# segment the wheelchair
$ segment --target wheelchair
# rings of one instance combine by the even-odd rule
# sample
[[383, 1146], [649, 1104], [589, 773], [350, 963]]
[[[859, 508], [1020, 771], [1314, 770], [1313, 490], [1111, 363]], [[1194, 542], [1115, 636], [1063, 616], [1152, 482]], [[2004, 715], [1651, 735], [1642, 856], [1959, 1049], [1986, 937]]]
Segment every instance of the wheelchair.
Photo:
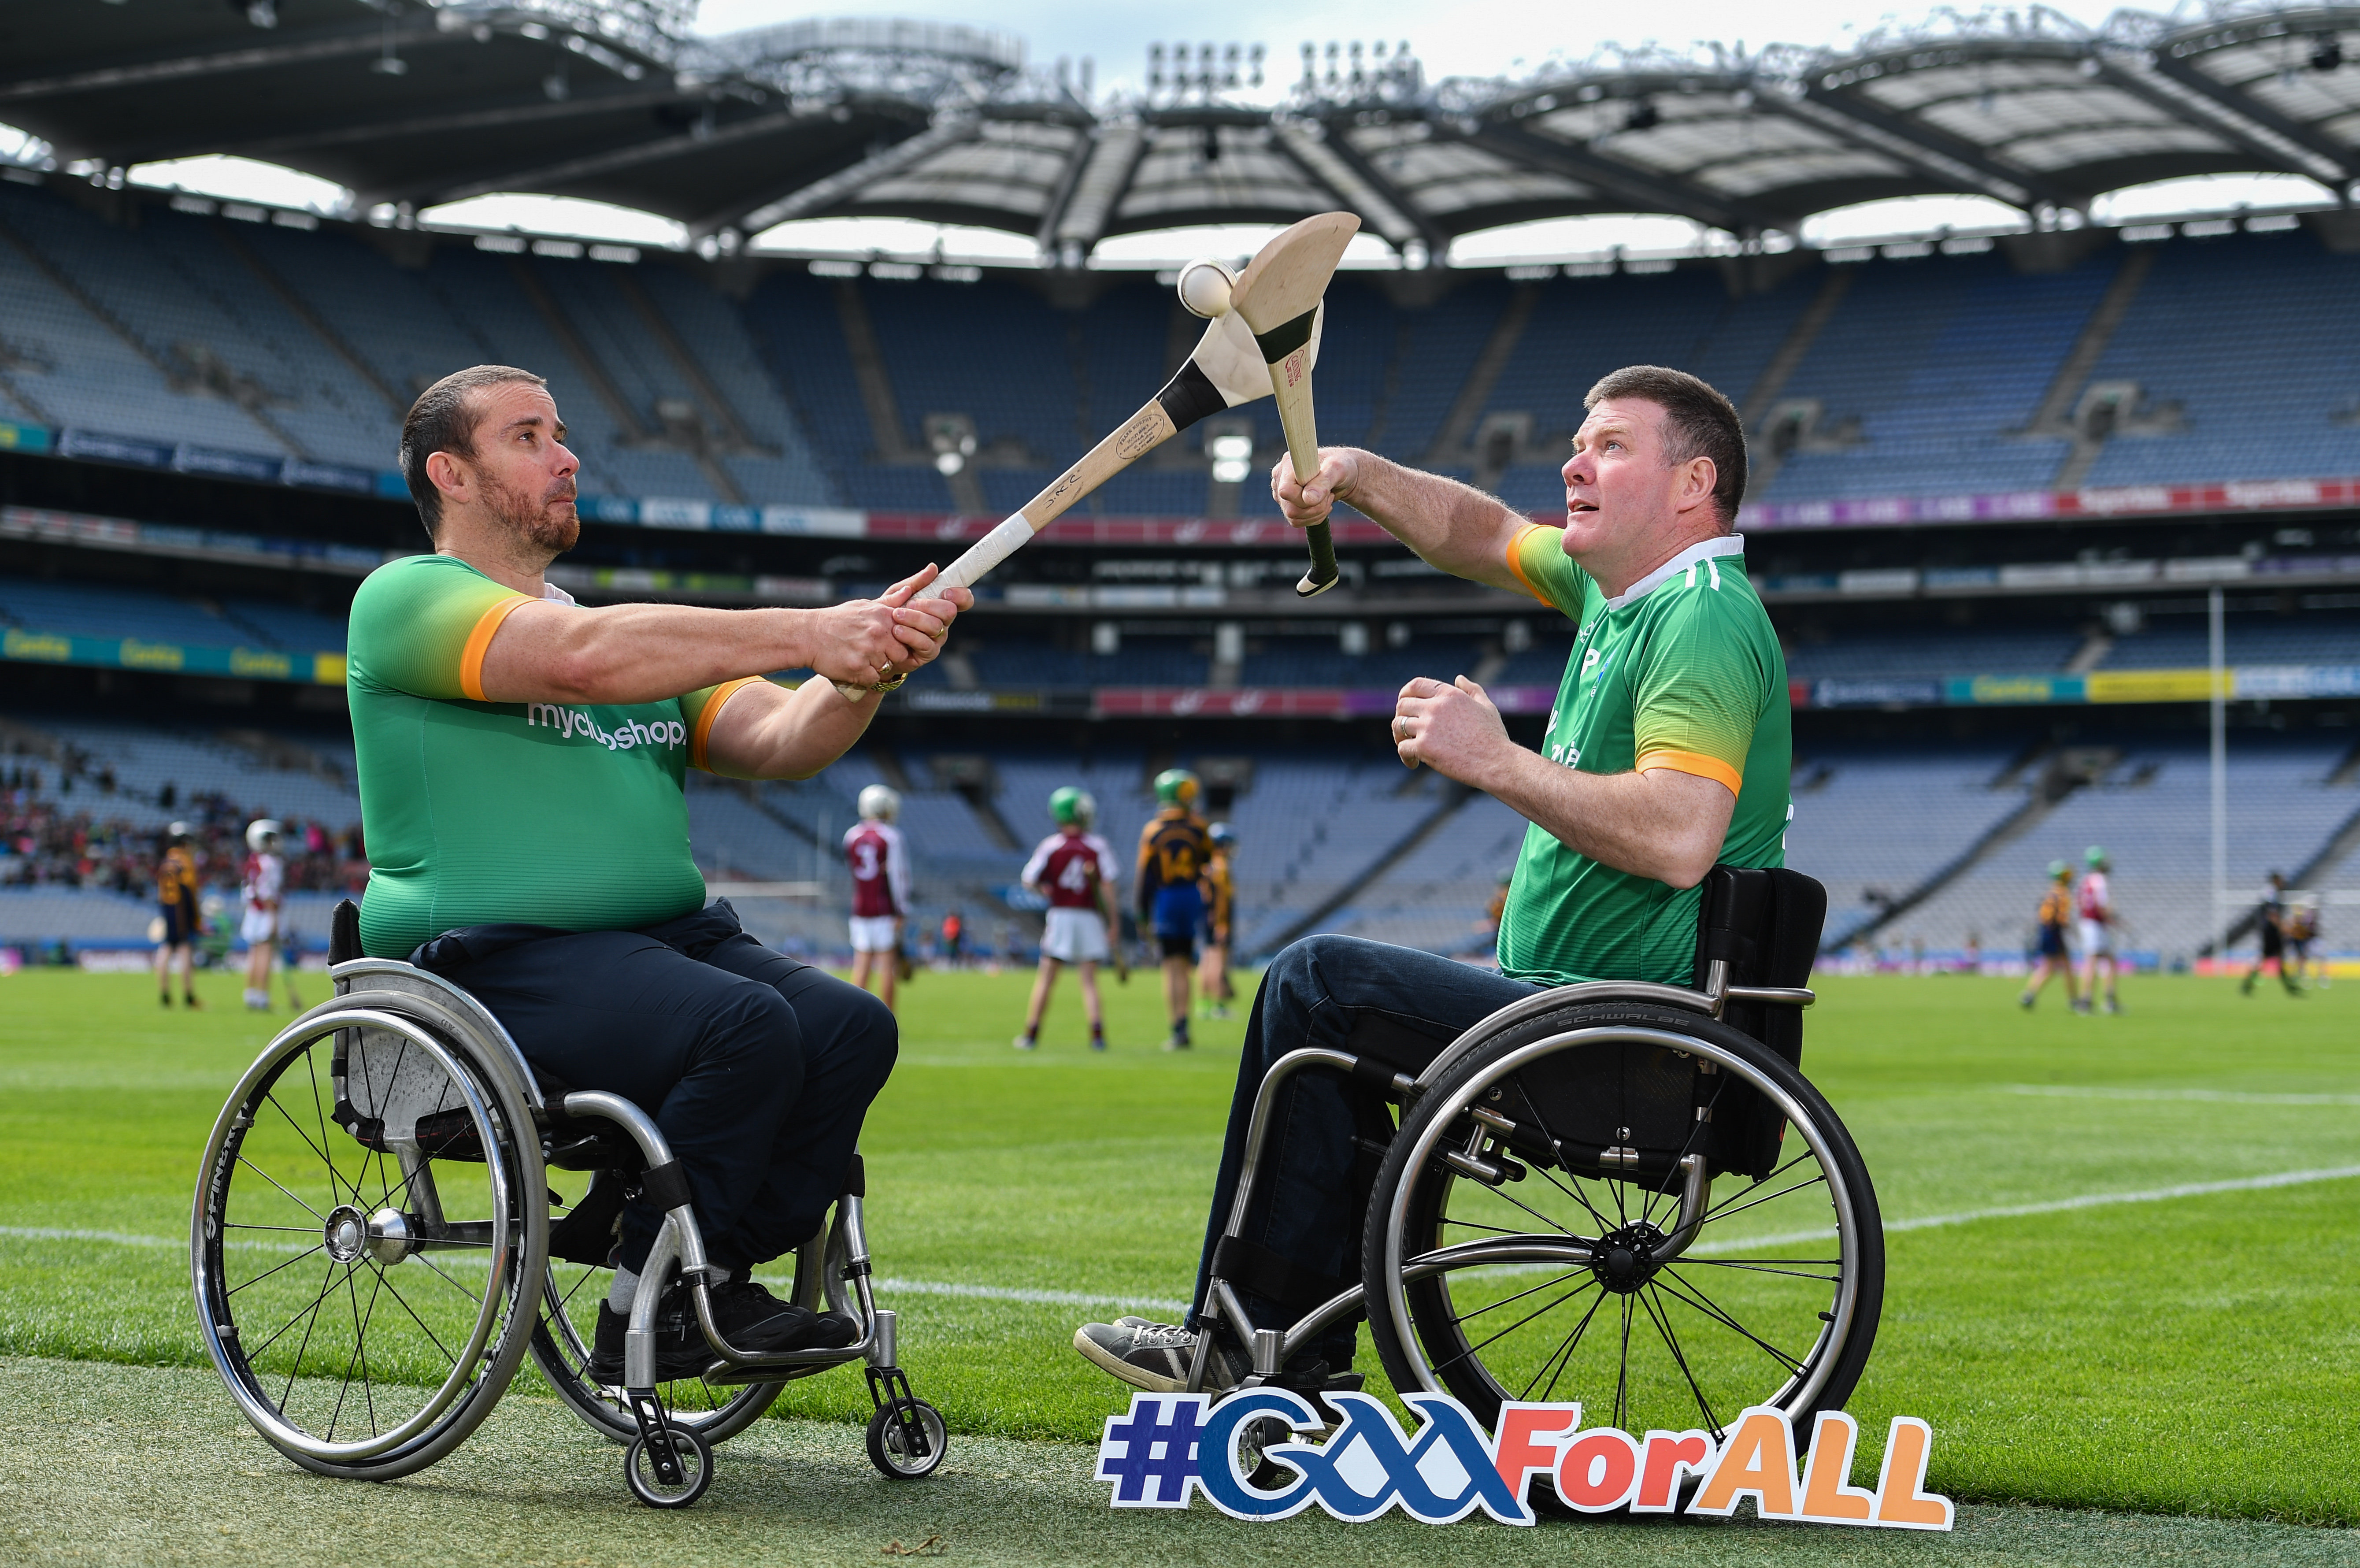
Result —
[[[356, 906], [337, 908], [331, 958], [335, 996], [295, 1020], [266, 1047], [228, 1098], [207, 1143], [191, 1218], [192, 1285], [202, 1340], [236, 1405], [264, 1438], [298, 1465], [323, 1475], [385, 1481], [420, 1471], [454, 1450], [491, 1412], [528, 1354], [563, 1403], [599, 1434], [624, 1445], [625, 1483], [643, 1504], [686, 1508], [711, 1484], [715, 1445], [744, 1431], [770, 1406], [786, 1382], [859, 1361], [876, 1409], [866, 1438], [870, 1461], [889, 1478], [923, 1478], [942, 1464], [948, 1437], [940, 1412], [915, 1395], [897, 1359], [896, 1314], [875, 1304], [857, 1154], [828, 1223], [794, 1254], [792, 1300], [851, 1315], [861, 1332], [849, 1347], [757, 1355], [732, 1347], [713, 1325], [704, 1245], [685, 1179], [651, 1117], [617, 1094], [545, 1087], [492, 1013], [457, 986], [408, 963], [359, 957]], [[631, 1311], [620, 1382], [595, 1374], [590, 1351], [615, 1220], [624, 1201], [642, 1196], [665, 1213]], [[666, 1285], [676, 1274], [712, 1355], [700, 1376], [660, 1377], [655, 1348]], [[570, 1210], [546, 1181], [549, 1169], [593, 1173], [589, 1191]]]
[[[1723, 1435], [1744, 1409], [1775, 1406], [1808, 1432], [1815, 1412], [1841, 1409], [1863, 1373], [1875, 1335], [1885, 1282], [1882, 1223], [1866, 1167], [1835, 1112], [1798, 1070], [1807, 981], [1825, 915], [1825, 890], [1799, 872], [1717, 867], [1705, 883], [1693, 987], [1617, 981], [1578, 983], [1534, 994], [1486, 1016], [1422, 1064], [1365, 1022], [1343, 1049], [1299, 1048], [1276, 1060], [1258, 1091], [1235, 1200], [1194, 1320], [1229, 1327], [1252, 1358], [1245, 1385], [1291, 1384], [1282, 1368], [1336, 1325], [1362, 1319], [1393, 1387], [1454, 1395], [1488, 1427], [1504, 1402], [1580, 1400], [1584, 1423]], [[1358, 1278], [1315, 1276], [1241, 1236], [1280, 1087], [1315, 1068], [1345, 1075], [1361, 1130], [1363, 1213]], [[1240, 1299], [1240, 1288], [1302, 1314], [1284, 1329], [1254, 1323]], [[1188, 1388], [1204, 1387], [1213, 1335], [1199, 1334]], [[1357, 1388], [1357, 1374], [1323, 1386]]]

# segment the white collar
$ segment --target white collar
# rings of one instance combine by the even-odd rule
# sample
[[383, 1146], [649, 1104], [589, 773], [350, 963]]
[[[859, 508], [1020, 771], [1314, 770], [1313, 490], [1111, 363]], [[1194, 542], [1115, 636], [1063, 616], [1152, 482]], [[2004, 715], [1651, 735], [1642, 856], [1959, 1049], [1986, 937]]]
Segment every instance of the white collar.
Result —
[[574, 605], [579, 602], [566, 590], [545, 579], [541, 596], [542, 600], [570, 605]]
[[1674, 576], [1712, 558], [1743, 554], [1744, 543], [1743, 533], [1732, 533], [1702, 541], [1682, 551], [1634, 583], [1622, 594], [1605, 599], [1604, 608], [1610, 611], [1618, 610], [1639, 599]]

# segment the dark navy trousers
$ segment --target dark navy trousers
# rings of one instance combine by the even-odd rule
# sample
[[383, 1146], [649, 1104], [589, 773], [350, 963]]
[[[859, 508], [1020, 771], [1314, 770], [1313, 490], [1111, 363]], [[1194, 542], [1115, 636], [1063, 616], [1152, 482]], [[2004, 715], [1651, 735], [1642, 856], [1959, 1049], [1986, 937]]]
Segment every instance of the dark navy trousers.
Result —
[[[572, 1089], [612, 1091], [651, 1113], [688, 1179], [710, 1261], [736, 1271], [770, 1262], [811, 1238], [842, 1186], [868, 1109], [887, 1080], [898, 1052], [898, 1023], [879, 999], [815, 968], [770, 950], [745, 932], [727, 901], [643, 930], [575, 933], [520, 925], [473, 927], [445, 934], [421, 947], [410, 959], [469, 991], [508, 1028], [530, 1062]], [[635, 1270], [645, 1262], [661, 1219], [650, 1207], [636, 1202], [623, 1212], [621, 1264]]]
[[[1373, 1056], [1414, 1075], [1470, 1025], [1543, 987], [1428, 953], [1344, 936], [1321, 934], [1292, 944], [1266, 970], [1248, 1023], [1194, 1299], [1202, 1304], [1215, 1248], [1226, 1230], [1242, 1169], [1253, 1106], [1268, 1069], [1290, 1050], [1315, 1046]], [[1278, 1092], [1241, 1236], [1313, 1275], [1359, 1279], [1363, 1217], [1352, 1181], [1362, 1123], [1349, 1096], [1367, 1094], [1333, 1069], [1313, 1069], [1295, 1075]], [[1240, 1301], [1259, 1327], [1285, 1328], [1314, 1302], [1282, 1303], [1251, 1289], [1240, 1289]], [[1349, 1322], [1328, 1332], [1312, 1350], [1339, 1371], [1353, 1359], [1357, 1330]]]

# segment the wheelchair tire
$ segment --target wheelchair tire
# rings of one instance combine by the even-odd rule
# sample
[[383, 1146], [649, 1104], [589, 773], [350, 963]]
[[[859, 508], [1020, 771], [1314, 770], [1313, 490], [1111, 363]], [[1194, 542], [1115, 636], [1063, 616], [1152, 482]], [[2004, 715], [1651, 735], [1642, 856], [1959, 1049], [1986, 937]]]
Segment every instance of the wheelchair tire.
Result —
[[[947, 1444], [946, 1426], [938, 1410], [924, 1399], [912, 1398], [894, 1401], [880, 1408], [869, 1421], [866, 1434], [867, 1451], [873, 1465], [887, 1478], [898, 1480], [913, 1480], [931, 1475], [945, 1460]], [[915, 1417], [927, 1449], [924, 1454], [912, 1455], [907, 1450], [908, 1439], [898, 1412], [906, 1409]]]
[[[1745, 1407], [1775, 1405], [1803, 1426], [1816, 1410], [1841, 1408], [1865, 1366], [1882, 1306], [1884, 1235], [1873, 1188], [1854, 1144], [1826, 1101], [1792, 1066], [1751, 1037], [1703, 1015], [1657, 1004], [1577, 1004], [1513, 1025], [1468, 1050], [1414, 1103], [1380, 1168], [1363, 1231], [1363, 1279], [1372, 1341], [1395, 1387], [1451, 1393], [1488, 1425], [1504, 1400], [1581, 1400], [1584, 1424], [1721, 1433]], [[1677, 1225], [1684, 1154], [1704, 1154], [1710, 1172], [1700, 1219]], [[1738, 1146], [1767, 1148], [1758, 1173], [1718, 1168]], [[1580, 1114], [1598, 1139], [1584, 1145], [1552, 1127]], [[1725, 1123], [1763, 1130], [1751, 1146], [1729, 1130], [1715, 1143], [1713, 1112]], [[1476, 1110], [1507, 1119], [1509, 1131], [1476, 1121]]]
[[249, 1067], [213, 1126], [191, 1216], [191, 1274], [202, 1338], [234, 1398], [257, 1431], [298, 1465], [322, 1475], [383, 1481], [417, 1472], [457, 1447], [497, 1402], [525, 1354], [548, 1247], [542, 1160], [531, 1110], [464, 1021], [426, 998], [371, 991], [335, 998], [290, 1023]]
[[[552, 1259], [549, 1266], [530, 1350], [537, 1368], [562, 1402], [595, 1431], [619, 1444], [638, 1437], [638, 1428], [621, 1387], [602, 1384], [590, 1369], [590, 1343], [607, 1271]], [[716, 1387], [698, 1376], [656, 1385], [672, 1426], [694, 1430], [710, 1444], [718, 1444], [744, 1431], [773, 1404], [784, 1385], [775, 1382]]]
[[653, 1508], [670, 1509], [685, 1508], [700, 1499], [711, 1484], [715, 1464], [712, 1446], [696, 1429], [672, 1426], [685, 1475], [682, 1485], [668, 1485], [655, 1474], [653, 1459], [647, 1453], [645, 1439], [635, 1434], [624, 1453], [624, 1473], [628, 1487], [639, 1502]]

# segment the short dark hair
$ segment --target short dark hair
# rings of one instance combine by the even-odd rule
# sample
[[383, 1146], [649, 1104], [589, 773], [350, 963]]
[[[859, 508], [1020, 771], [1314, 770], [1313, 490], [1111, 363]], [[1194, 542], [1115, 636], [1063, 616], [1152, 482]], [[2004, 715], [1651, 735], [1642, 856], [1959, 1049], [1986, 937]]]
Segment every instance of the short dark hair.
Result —
[[545, 387], [546, 378], [522, 369], [508, 366], [480, 365], [448, 375], [421, 392], [404, 419], [398, 463], [431, 539], [438, 532], [442, 499], [425, 469], [428, 457], [435, 452], [448, 452], [472, 457], [481, 416], [471, 396], [476, 389], [516, 382]]
[[1712, 496], [1725, 532], [1733, 530], [1746, 487], [1747, 459], [1743, 420], [1727, 396], [1696, 376], [1668, 367], [1643, 365], [1622, 367], [1601, 378], [1587, 394], [1583, 405], [1590, 410], [1605, 400], [1626, 399], [1653, 402], [1664, 410], [1668, 461], [1677, 466], [1700, 455], [1712, 459], [1717, 476]]

